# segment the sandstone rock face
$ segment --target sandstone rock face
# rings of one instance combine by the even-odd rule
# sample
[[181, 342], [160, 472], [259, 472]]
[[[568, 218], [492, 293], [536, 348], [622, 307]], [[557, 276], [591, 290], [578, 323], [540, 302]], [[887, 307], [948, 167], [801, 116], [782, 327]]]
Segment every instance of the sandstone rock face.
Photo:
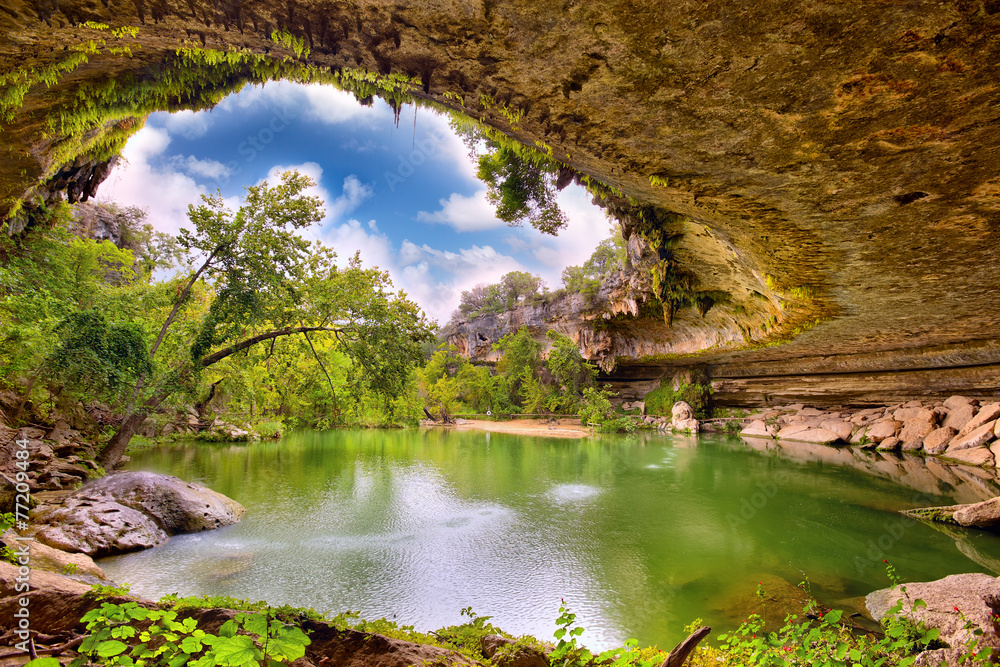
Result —
[[[735, 381], [716, 396], [743, 394], [761, 402], [793, 392], [824, 396], [921, 398], [927, 390], [995, 393], [999, 357], [993, 344], [987, 366], [969, 364], [968, 349], [999, 325], [992, 287], [1000, 283], [1000, 247], [995, 220], [1000, 179], [995, 158], [1000, 141], [990, 125], [1000, 92], [982, 83], [1000, 79], [997, 54], [1000, 17], [992, 3], [844, 3], [833, 0], [696, 3], [681, 12], [666, 12], [656, 3], [525, 4], [504, 0], [490, 3], [361, 1], [334, 6], [318, 0], [297, 0], [291, 9], [265, 0], [108, 3], [64, 0], [15, 4], [0, 16], [2, 73], [52, 67], [81, 42], [82, 20], [142, 27], [130, 60], [101, 53], [56, 86], [32, 86], [5, 139], [10, 155], [0, 169], [0, 213], [33, 188], [67, 191], [73, 199], [91, 193], [105, 167], [86, 153], [53, 165], [60, 137], [42, 137], [43, 118], [56, 118], [78, 100], [81, 87], [113, 79], [129, 93], [129, 80], [171, 79], [183, 65], [175, 51], [194, 35], [209, 49], [240, 48], [278, 60], [296, 56], [269, 38], [275, 25], [308, 42], [302, 60], [325, 72], [351, 68], [421, 77], [415, 96], [474, 113], [530, 146], [542, 141], [557, 160], [616, 189], [604, 202], [624, 214], [628, 226], [677, 234], [675, 256], [697, 290], [721, 296], [705, 314], [684, 307], [657, 345], [637, 299], [622, 299], [605, 327], [587, 327], [579, 343], [609, 358], [607, 348], [664, 355], [707, 350], [713, 378]], [[914, 350], [934, 356], [933, 363], [906, 365]], [[634, 215], [629, 199], [648, 207], [649, 216]], [[751, 350], [748, 346], [764, 340], [783, 345]], [[775, 373], [774, 363], [792, 365], [792, 374]], [[57, 174], [55, 180], [38, 184], [39, 174]], [[748, 39], [747, 26], [769, 39]]]
[[[869, 594], [865, 600], [866, 607], [876, 620], [881, 620], [897, 601], [903, 599], [902, 615], [914, 621], [923, 621], [928, 627], [940, 629], [940, 639], [953, 648], [964, 648], [976, 639], [975, 631], [982, 631], [979, 646], [1000, 649], [1000, 639], [992, 617], [1000, 605], [1000, 579], [984, 574], [960, 574], [949, 576], [935, 582], [907, 583], [905, 596], [897, 589], [882, 589]], [[926, 607], [914, 607], [912, 602], [920, 598], [926, 603]]]
[[33, 524], [38, 527], [36, 539], [59, 549], [81, 552], [93, 556], [102, 556], [148, 548], [161, 544], [172, 534], [208, 530], [235, 523], [244, 515], [245, 509], [234, 501], [205, 487], [188, 483], [173, 477], [142, 472], [118, 472], [89, 484], [63, 499], [62, 506], [41, 506], [32, 513]]
[[33, 631], [51, 634], [68, 630], [76, 626], [80, 617], [91, 608], [97, 607], [101, 603], [82, 597], [92, 589], [89, 585], [52, 573], [39, 570], [31, 572], [31, 589], [26, 593], [17, 591], [18, 568], [6, 562], [0, 562], [0, 612], [4, 618], [11, 619], [14, 613], [19, 607], [19, 598], [25, 595], [30, 598], [30, 623]]

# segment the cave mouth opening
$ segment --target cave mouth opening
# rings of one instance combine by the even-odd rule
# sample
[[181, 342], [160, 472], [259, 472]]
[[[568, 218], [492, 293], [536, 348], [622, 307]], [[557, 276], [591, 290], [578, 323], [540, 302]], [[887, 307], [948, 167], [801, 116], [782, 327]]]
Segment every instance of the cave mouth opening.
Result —
[[326, 218], [308, 234], [335, 249], [341, 262], [360, 251], [363, 262], [389, 271], [395, 285], [405, 290], [431, 317], [444, 324], [455, 310], [462, 292], [480, 283], [494, 283], [510, 271], [524, 271], [540, 277], [548, 289], [559, 290], [564, 268], [585, 263], [601, 240], [617, 232], [581, 185], [569, 184], [558, 193], [558, 202], [570, 223], [559, 235], [543, 234], [530, 226], [512, 227], [498, 219], [460, 130], [467, 117], [409, 103], [386, 102], [379, 98], [357, 101], [356, 96], [330, 85], [274, 81], [259, 85], [248, 84], [209, 109], [153, 112], [122, 149], [123, 158], [96, 191], [96, 200], [144, 208], [156, 230], [174, 234], [187, 223], [187, 206], [216, 191], [235, 205], [244, 188], [293, 167], [316, 181], [313, 193], [325, 200]]

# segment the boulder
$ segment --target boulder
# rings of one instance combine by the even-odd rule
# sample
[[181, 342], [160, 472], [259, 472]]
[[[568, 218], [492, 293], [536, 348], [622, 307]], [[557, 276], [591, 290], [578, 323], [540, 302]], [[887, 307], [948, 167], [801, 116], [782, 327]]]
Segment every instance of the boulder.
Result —
[[952, 518], [961, 525], [972, 527], [987, 527], [1000, 525], [1000, 496], [986, 501], [965, 506], [954, 513]]
[[907, 407], [905, 406], [893, 412], [892, 418], [897, 421], [904, 422], [917, 419], [923, 411], [924, 412], [930, 413], [930, 411], [917, 406], [913, 406]]
[[58, 549], [53, 548], [36, 540], [22, 541], [15, 540], [16, 534], [12, 531], [8, 531], [0, 536], [0, 540], [8, 547], [16, 551], [27, 545], [32, 571], [42, 571], [62, 575], [84, 584], [107, 584], [111, 583], [106, 574], [90, 557], [82, 553], [71, 553]]
[[[829, 445], [841, 442], [842, 438], [837, 433], [824, 429], [814, 428], [810, 428], [805, 430], [801, 430], [784, 437], [779, 434], [779, 439], [800, 442]], [[783, 428], [782, 432], [786, 431]]]
[[837, 433], [840, 438], [846, 441], [850, 439], [853, 430], [852, 426], [849, 422], [839, 419], [828, 419], [821, 422], [820, 427], [822, 429]]
[[958, 462], [974, 466], [995, 466], [995, 460], [992, 451], [985, 447], [978, 447], [976, 448], [959, 450], [954, 452], [949, 451], [944, 455], [948, 458]]
[[949, 443], [947, 451], [950, 454], [955, 451], [972, 448], [979, 447], [988, 443], [996, 438], [995, 432], [996, 422], [988, 422], [969, 432], [964, 434], [961, 432]]
[[93, 556], [101, 556], [147, 548], [163, 543], [168, 535], [212, 529], [237, 522], [246, 511], [242, 506], [231, 499], [201, 485], [191, 484], [174, 477], [145, 472], [116, 472], [88, 484], [66, 497], [61, 505], [40, 507], [32, 513], [33, 524], [38, 527], [36, 538], [51, 546], [70, 551], [78, 551]]
[[929, 410], [922, 410], [916, 416], [904, 422], [904, 425], [898, 436], [901, 442], [905, 444], [922, 441], [922, 439], [936, 429], [935, 415]]
[[779, 439], [791, 439], [797, 434], [807, 431], [810, 427], [809, 423], [799, 422], [795, 422], [782, 427], [779, 431], [776, 437]]
[[699, 429], [698, 422], [690, 405], [683, 401], [678, 401], [673, 406], [671, 412], [672, 416], [671, 423], [671, 427], [675, 430], [686, 430], [696, 434]]
[[967, 406], [973, 403], [972, 399], [964, 396], [954, 395], [943, 401], [943, 406], [949, 410], [953, 410], [963, 406]]
[[953, 428], [947, 426], [943, 426], [928, 434], [923, 441], [923, 446], [926, 453], [933, 455], [940, 455], [946, 450], [949, 442], [957, 435], [957, 431]]
[[953, 428], [957, 431], [961, 429], [972, 420], [976, 413], [976, 408], [970, 404], [963, 404], [949, 409], [948, 415], [946, 416], [942, 426]]
[[211, 426], [209, 430], [211, 435], [220, 440], [237, 441], [245, 441], [249, 439], [251, 434], [247, 431], [238, 427], [220, 420], [216, 420]]
[[901, 439], [896, 437], [890, 437], [881, 441], [876, 448], [879, 451], [894, 451], [900, 447]]
[[44, 506], [34, 511], [31, 516], [35, 529], [34, 536], [39, 542], [63, 551], [84, 553], [92, 557], [100, 557], [141, 550], [163, 544], [169, 536], [152, 518], [141, 512], [108, 499], [84, 500], [77, 498], [66, 498], [62, 506]]
[[1000, 402], [984, 405], [975, 416], [963, 427], [959, 431], [960, 436], [970, 433], [988, 422], [992, 422], [1000, 418]]
[[880, 420], [858, 430], [850, 441], [858, 444], [864, 436], [869, 441], [875, 443], [879, 443], [887, 438], [896, 436], [902, 424], [890, 418]]
[[[865, 600], [866, 607], [875, 620], [881, 621], [898, 600], [903, 600], [900, 614], [915, 622], [922, 622], [929, 628], [937, 628], [940, 632], [939, 639], [954, 649], [964, 649], [978, 638], [980, 648], [991, 647], [996, 652], [1000, 647], [1000, 637], [993, 622], [994, 608], [1000, 600], [1000, 579], [984, 573], [951, 575], [934, 582], [907, 583], [905, 594], [898, 588], [881, 589], [868, 595]], [[914, 607], [913, 602], [919, 598], [927, 605]]]
[[806, 407], [798, 411], [798, 416], [803, 417], [828, 417], [829, 415], [826, 411], [815, 408]]
[[775, 434], [773, 427], [768, 427], [764, 421], [760, 420], [755, 420], [740, 432], [740, 436], [747, 437], [774, 438]]

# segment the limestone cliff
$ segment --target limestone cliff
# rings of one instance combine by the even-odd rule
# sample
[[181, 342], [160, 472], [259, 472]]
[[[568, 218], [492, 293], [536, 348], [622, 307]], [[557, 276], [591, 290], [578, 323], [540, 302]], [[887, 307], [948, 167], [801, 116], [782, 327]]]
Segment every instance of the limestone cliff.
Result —
[[[620, 381], [655, 378], [681, 359], [634, 364], [643, 354], [696, 352], [730, 394], [760, 398], [804, 392], [837, 400], [879, 390], [918, 393], [937, 381], [995, 393], [1000, 381], [996, 288], [1000, 281], [1000, 7], [996, 2], [845, 3], [834, 0], [780, 0], [661, 3], [641, 0], [547, 3], [524, 0], [286, 0], [155, 0], [9, 0], [0, 11], [0, 114], [5, 141], [0, 149], [0, 197], [7, 212], [29, 199], [72, 187], [85, 194], [95, 171], [63, 183], [57, 178], [67, 165], [100, 164], [116, 152], [144, 114], [157, 109], [209, 107], [245, 81], [287, 76], [348, 78], [360, 96], [386, 92], [369, 79], [392, 74], [411, 76], [413, 97], [472, 114], [527, 145], [537, 145], [574, 171], [604, 185], [604, 202], [669, 257], [685, 289], [729, 295], [702, 317], [690, 308], [680, 309], [669, 330], [648, 328], [655, 318], [611, 318], [619, 330], [584, 343], [607, 358], [619, 357], [615, 373]], [[756, 314], [736, 311], [757, 300]]]

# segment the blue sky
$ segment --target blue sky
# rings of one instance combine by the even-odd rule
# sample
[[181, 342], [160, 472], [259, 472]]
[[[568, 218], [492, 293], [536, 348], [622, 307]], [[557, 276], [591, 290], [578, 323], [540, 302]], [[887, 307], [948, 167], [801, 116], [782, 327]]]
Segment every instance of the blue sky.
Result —
[[447, 117], [426, 108], [403, 107], [397, 128], [391, 107], [377, 100], [373, 107], [363, 107], [349, 94], [329, 87], [281, 82], [247, 87], [207, 112], [154, 113], [127, 145], [121, 163], [98, 190], [98, 199], [145, 207], [155, 228], [173, 233], [187, 224], [186, 208], [203, 194], [219, 189], [235, 208], [243, 188], [291, 167], [308, 174], [318, 183], [314, 193], [326, 202], [326, 219], [308, 235], [336, 248], [341, 262], [360, 250], [363, 263], [389, 271], [397, 288], [405, 290], [431, 317], [444, 324], [458, 305], [461, 291], [481, 282], [492, 282], [513, 269], [541, 275], [551, 289], [558, 288], [563, 267], [582, 264], [611, 229], [607, 219], [582, 188], [572, 185], [561, 193], [559, 200], [571, 223], [557, 238], [526, 228], [512, 228], [496, 219], [464, 146], [449, 128]]

